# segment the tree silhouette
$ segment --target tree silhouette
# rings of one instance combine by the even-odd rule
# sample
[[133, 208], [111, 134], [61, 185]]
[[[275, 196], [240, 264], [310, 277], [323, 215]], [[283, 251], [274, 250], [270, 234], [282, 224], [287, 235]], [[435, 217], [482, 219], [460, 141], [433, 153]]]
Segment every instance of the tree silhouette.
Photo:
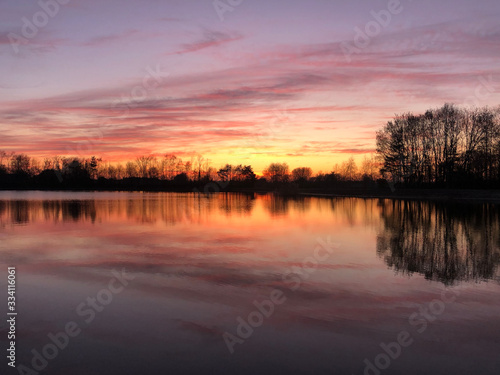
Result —
[[288, 181], [289, 177], [289, 169], [288, 164], [284, 163], [271, 163], [263, 172], [264, 177], [272, 183], [283, 183]]
[[434, 184], [438, 186], [454, 187], [471, 185], [484, 186], [500, 183], [500, 111], [487, 108], [468, 110], [458, 108], [450, 104], [446, 104], [441, 108], [428, 111], [422, 115], [405, 114], [396, 116], [376, 135], [377, 151], [383, 162], [382, 173], [391, 177], [394, 182], [409, 185]]

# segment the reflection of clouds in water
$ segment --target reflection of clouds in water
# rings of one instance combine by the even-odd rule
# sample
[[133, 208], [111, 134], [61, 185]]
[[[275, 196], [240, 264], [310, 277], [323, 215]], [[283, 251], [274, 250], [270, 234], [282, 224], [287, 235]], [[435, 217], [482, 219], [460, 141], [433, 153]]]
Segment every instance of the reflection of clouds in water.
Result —
[[[267, 373], [269, 354], [278, 366], [289, 365], [289, 373], [338, 369], [338, 373], [362, 373], [363, 368], [356, 368], [383, 337], [393, 338], [418, 304], [425, 305], [441, 292], [442, 284], [428, 282], [418, 277], [395, 277], [375, 253], [377, 232], [381, 244], [401, 243], [403, 250], [384, 246], [379, 254], [405, 269], [405, 259], [419, 256], [408, 252], [406, 245], [417, 241], [425, 231], [427, 245], [436, 238], [455, 239], [447, 253], [459, 253], [456, 262], [460, 264], [466, 259], [484, 274], [494, 258], [488, 256], [478, 267], [477, 262], [485, 253], [481, 247], [498, 236], [498, 217], [495, 210], [473, 209], [470, 215], [428, 203], [404, 205], [389, 200], [359, 199], [288, 198], [254, 195], [221, 194], [210, 196], [191, 194], [107, 194], [75, 193], [66, 198], [0, 200], [0, 221], [5, 238], [0, 242], [1, 259], [19, 266], [24, 301], [29, 301], [31, 310], [24, 311], [24, 338], [20, 344], [30, 345], [19, 353], [29, 353], [38, 341], [45, 344], [47, 332], [58, 330], [60, 322], [75, 319], [74, 307], [108, 283], [111, 269], [123, 269], [137, 277], [60, 357], [76, 367], [100, 369], [107, 374], [148, 373], [193, 368], [193, 372], [242, 373], [252, 365], [248, 373]], [[460, 303], [447, 310], [447, 320], [433, 328], [433, 334], [484, 348], [484, 356], [490, 364], [498, 351], [495, 334], [498, 326], [498, 285], [461, 287]], [[281, 289], [288, 299], [245, 345], [244, 356], [229, 358], [221, 333], [235, 328], [235, 317], [246, 316], [256, 308], [252, 302], [266, 300], [273, 289]], [[293, 267], [300, 267], [304, 258], [312, 255], [317, 238], [329, 236], [340, 243], [339, 249], [293, 292], [283, 280], [283, 274]], [[417, 342], [408, 355], [413, 361], [431, 352], [439, 356], [445, 350], [440, 342], [422, 340], [421, 348]], [[467, 235], [477, 258], [463, 258]], [[466, 350], [459, 347], [457, 357], [468, 359]], [[426, 212], [437, 213], [429, 226]], [[85, 353], [85, 364], [77, 362], [81, 353]], [[425, 256], [421, 268], [430, 267]], [[40, 321], [40, 316], [50, 317], [50, 322]], [[441, 259], [436, 247], [434, 259]], [[47, 301], [57, 304], [57, 308], [50, 307]], [[136, 362], [145, 368], [134, 368]]]
[[[450, 204], [431, 202], [407, 202], [387, 200], [344, 198], [346, 199], [290, 198], [271, 195], [231, 194], [200, 195], [196, 194], [138, 194], [108, 195], [106, 199], [98, 199], [99, 194], [75, 193], [76, 199], [57, 195], [45, 200], [42, 195], [36, 199], [26, 200], [30, 196], [15, 196], [8, 200], [0, 200], [0, 226], [5, 229], [13, 225], [28, 225], [36, 223], [43, 225], [73, 224], [72, 230], [93, 230], [92, 226], [108, 225], [108, 230], [99, 234], [99, 239], [79, 237], [67, 229], [50, 240], [53, 250], [65, 250], [52, 259], [46, 244], [33, 241], [23, 245], [22, 239], [13, 239], [0, 230], [0, 235], [14, 247], [23, 248], [22, 253], [8, 253], [9, 260], [26, 264], [35, 259], [39, 262], [56, 265], [58, 261], [77, 259], [80, 265], [88, 261], [88, 267], [96, 267], [111, 250], [115, 256], [131, 260], [132, 265], [147, 264], [146, 260], [171, 267], [181, 266], [186, 257], [216, 257], [200, 267], [213, 267], [215, 258], [228, 254], [241, 256], [240, 264], [248, 264], [249, 258], [265, 253], [268, 248], [275, 248], [280, 234], [272, 232], [272, 225], [278, 220], [292, 220], [298, 225], [314, 225], [315, 220], [337, 220], [352, 227], [363, 225], [378, 229], [377, 253], [392, 268], [406, 274], [420, 273], [429, 279], [450, 283], [461, 280], [499, 279], [498, 265], [500, 261], [499, 209], [495, 205], [481, 204]], [[196, 224], [190, 230], [168, 231], [168, 239], [153, 226], [161, 223], [170, 226]], [[214, 229], [234, 219], [241, 219], [250, 227], [238, 229], [229, 227], [224, 231]], [[233, 280], [242, 283], [245, 278], [243, 273]], [[108, 251], [103, 253], [99, 247], [105, 247]], [[222, 283], [226, 278], [218, 276]]]

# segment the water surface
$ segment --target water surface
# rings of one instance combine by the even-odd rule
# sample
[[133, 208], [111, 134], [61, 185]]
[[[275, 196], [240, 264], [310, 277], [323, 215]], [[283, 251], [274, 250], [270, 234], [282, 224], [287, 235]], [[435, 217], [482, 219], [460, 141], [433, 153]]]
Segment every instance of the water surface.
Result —
[[[40, 352], [49, 341], [48, 334], [63, 331], [66, 323], [74, 321], [82, 331], [43, 369], [46, 374], [266, 374], [382, 374], [498, 374], [500, 367], [500, 245], [499, 206], [488, 204], [451, 204], [351, 198], [338, 199], [316, 198], [287, 199], [264, 195], [219, 194], [209, 196], [194, 194], [19, 192], [0, 192], [0, 273], [2, 289], [6, 290], [7, 264], [17, 268], [18, 284], [17, 363], [31, 367], [32, 349]], [[90, 323], [77, 307], [100, 294], [103, 299], [116, 270], [128, 274], [132, 280], [105, 305], [101, 306]], [[267, 300], [278, 290], [282, 299], [248, 336], [228, 345], [227, 337], [238, 337], [238, 325], [258, 309], [255, 304]], [[385, 364], [383, 345], [396, 341], [401, 333], [408, 335], [410, 343]], [[368, 361], [388, 368], [366, 370]], [[6, 341], [6, 324], [2, 323], [2, 343]]]

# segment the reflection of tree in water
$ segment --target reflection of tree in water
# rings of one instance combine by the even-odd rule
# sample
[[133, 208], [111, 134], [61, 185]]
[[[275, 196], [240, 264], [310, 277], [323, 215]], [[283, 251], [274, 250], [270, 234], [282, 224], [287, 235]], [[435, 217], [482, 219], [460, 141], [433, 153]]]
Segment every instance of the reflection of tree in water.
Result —
[[29, 214], [27, 208], [28, 204], [24, 201], [14, 201], [13, 210], [12, 208], [11, 214], [12, 222], [18, 224], [24, 224], [28, 222], [29, 220]]
[[52, 200], [0, 200], [0, 225], [4, 226], [8, 223], [17, 224], [23, 224], [40, 221], [51, 222], [86, 222], [107, 221], [111, 219], [122, 219], [131, 220], [143, 223], [153, 223], [160, 221], [173, 225], [183, 221], [196, 222], [209, 220], [214, 213], [222, 212], [226, 215], [249, 215], [254, 205], [254, 196], [239, 194], [217, 194], [206, 196], [202, 194], [145, 194], [134, 196], [134, 199], [96, 199]]
[[293, 198], [269, 195], [264, 195], [257, 198], [255, 194], [232, 193], [206, 194], [183, 194], [169, 193], [167, 194], [149, 194], [137, 195], [132, 199], [37, 200], [0, 201], [0, 223], [26, 223], [38, 221], [64, 222], [71, 221], [106, 221], [111, 218], [120, 218], [145, 223], [163, 222], [174, 225], [182, 221], [197, 222], [211, 220], [214, 214], [223, 214], [227, 216], [242, 216], [251, 215], [257, 199], [264, 201], [264, 208], [273, 216], [286, 216], [291, 210], [303, 213], [311, 210], [311, 199], [302, 197]]
[[221, 193], [217, 195], [208, 195], [208, 199], [215, 199], [219, 202], [219, 206], [220, 210], [226, 213], [226, 215], [242, 214], [250, 214], [255, 202], [254, 194], [246, 194], [242, 193], [238, 194], [234, 193]]
[[260, 199], [264, 202], [264, 206], [267, 211], [273, 216], [285, 216], [289, 214], [290, 210], [297, 211], [303, 213], [309, 211], [311, 207], [311, 199], [307, 197], [295, 196], [283, 196], [270, 194], [268, 195], [263, 195]]
[[47, 219], [53, 218], [64, 222], [68, 221], [72, 221], [76, 222], [82, 220], [89, 220], [95, 223], [96, 215], [96, 210], [95, 201], [91, 200], [69, 200], [67, 201], [43, 201], [42, 204], [44, 216]]
[[432, 202], [404, 201], [384, 201], [381, 205], [381, 215], [383, 226], [377, 238], [377, 253], [391, 267], [404, 274], [421, 273], [428, 279], [440, 281], [449, 285], [455, 281], [494, 279], [500, 259], [499, 206], [491, 204], [449, 204]]
[[274, 217], [277, 216], [284, 216], [288, 214], [289, 208], [290, 199], [286, 197], [279, 196], [273, 195], [264, 195], [259, 198], [263, 201], [264, 208]]
[[58, 222], [90, 220], [94, 222], [96, 218], [96, 208], [95, 201], [91, 200], [82, 201], [78, 200], [53, 200], [41, 201], [19, 200], [14, 200], [10, 201], [0, 201], [0, 222], [4, 223], [9, 222], [15, 224], [24, 224], [41, 219], [47, 221], [53, 221]]

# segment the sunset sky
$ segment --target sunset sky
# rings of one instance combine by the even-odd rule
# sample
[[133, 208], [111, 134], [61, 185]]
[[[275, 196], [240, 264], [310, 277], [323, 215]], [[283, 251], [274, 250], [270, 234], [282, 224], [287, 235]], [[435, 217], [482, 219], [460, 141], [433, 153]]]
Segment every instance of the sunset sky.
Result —
[[[270, 162], [287, 162], [291, 167], [310, 166], [316, 171], [330, 171], [333, 165], [353, 155], [360, 158], [375, 151], [375, 131], [396, 113], [424, 110], [448, 102], [464, 105], [500, 105], [500, 2], [496, 0], [397, 1], [267, 0], [239, 0], [221, 0], [214, 6], [213, 0], [158, 0], [130, 1], [60, 0], [64, 5], [47, 0], [48, 8], [35, 1], [2, 1], [0, 36], [1, 75], [0, 80], [0, 150], [20, 152], [39, 157], [56, 155], [86, 156], [97, 155], [114, 162], [133, 159], [140, 155], [173, 153], [185, 159], [201, 153], [217, 168], [224, 163], [251, 164], [258, 173]], [[363, 40], [359, 30], [374, 35]], [[347, 56], [347, 44], [355, 51]]]

